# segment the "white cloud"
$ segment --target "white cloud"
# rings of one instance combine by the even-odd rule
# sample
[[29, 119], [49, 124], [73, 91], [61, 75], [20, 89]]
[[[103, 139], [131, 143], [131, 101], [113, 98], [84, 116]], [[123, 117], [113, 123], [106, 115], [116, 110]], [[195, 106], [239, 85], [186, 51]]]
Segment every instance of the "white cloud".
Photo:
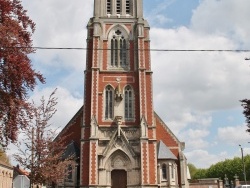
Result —
[[[153, 76], [154, 86], [154, 93], [155, 109], [163, 119], [169, 122], [174, 122], [173, 129], [183, 128], [195, 121], [191, 119], [197, 119], [196, 123], [204, 126], [204, 121], [209, 125], [212, 121], [209, 114], [214, 111], [237, 108], [240, 106], [239, 100], [247, 97], [246, 93], [249, 93], [250, 81], [248, 78], [250, 70], [248, 64], [244, 62], [245, 53], [208, 52], [151, 52], [152, 58], [152, 68], [155, 76]], [[234, 49], [235, 45], [230, 39], [221, 36], [198, 34], [190, 29], [183, 27], [175, 30], [171, 29], [165, 29], [153, 28], [151, 31], [152, 44], [151, 45], [153, 49], [229, 49]]]
[[[161, 0], [160, 2], [157, 3], [147, 2], [152, 4], [150, 5], [154, 5], [154, 7], [151, 7], [148, 13], [147, 13], [150, 24], [151, 22], [154, 25], [163, 25], [170, 22], [172, 22], [174, 21], [166, 16], [167, 12], [166, 9], [177, 0]], [[153, 0], [149, 0], [151, 1]]]
[[241, 125], [239, 126], [235, 126], [219, 127], [218, 130], [218, 134], [217, 136], [219, 141], [231, 144], [232, 145], [237, 145], [243, 143], [247, 143], [249, 140], [249, 135], [250, 134], [246, 133], [246, 125]]
[[205, 150], [194, 150], [190, 152], [186, 152], [185, 154], [188, 160], [188, 163], [192, 163], [193, 164], [198, 168], [207, 168], [211, 166], [211, 165], [223, 160], [227, 158], [228, 158], [229, 155], [225, 152], [222, 151], [222, 152], [215, 155], [216, 154], [211, 154], [209, 153]]
[[[92, 11], [88, 11], [93, 9], [93, 1], [89, 0], [79, 1], [80, 0], [75, 0], [70, 3], [66, 0], [40, 1], [35, 0], [33, 1], [25, 0], [23, 1], [25, 9], [28, 9], [28, 13], [33, 21], [36, 23], [36, 30], [34, 36], [33, 35], [34, 43], [33, 41], [34, 46], [45, 47], [86, 47], [86, 38], [87, 32], [86, 27], [89, 19], [92, 15]], [[38, 50], [36, 54], [36, 59], [39, 59], [39, 63], [46, 64], [50, 64], [50, 66], [56, 68], [60, 67], [73, 68], [76, 70], [83, 70], [85, 58], [85, 51], [80, 51], [72, 50], [71, 53], [68, 49], [66, 54], [64, 50]]]
[[[213, 112], [222, 112], [226, 110], [240, 109], [240, 99], [249, 98], [250, 78], [249, 80], [250, 71], [249, 64], [243, 60], [250, 55], [246, 53], [220, 52], [151, 52], [154, 87], [154, 99], [155, 109], [177, 136], [181, 140], [186, 142], [186, 155], [189, 160], [199, 167], [209, 167], [210, 165], [226, 158], [231, 158], [239, 153], [231, 153], [235, 148], [238, 143], [245, 143], [249, 140], [249, 136], [245, 131], [245, 126], [218, 127], [218, 134], [217, 129], [213, 124]], [[193, 12], [192, 23], [190, 27], [180, 27], [175, 29], [151, 28], [151, 48], [155, 49], [184, 50], [202, 50], [211, 49], [232, 50], [249, 47], [250, 42], [248, 37], [250, 30], [247, 18], [250, 16], [250, 11], [245, 12], [246, 8], [241, 9], [242, 6], [249, 7], [249, 1], [240, 0], [240, 3], [233, 0], [223, 0], [219, 1], [211, 0], [203, 0], [197, 9]]]
[[[58, 127], [63, 128], [70, 120], [80, 108], [83, 104], [83, 97], [79, 98], [75, 97], [65, 88], [58, 86], [56, 92], [55, 97], [57, 97], [57, 101], [58, 103], [56, 106], [57, 111], [55, 114], [51, 123], [53, 127], [58, 128]], [[32, 100], [34, 100], [35, 104], [40, 104], [40, 99], [44, 96], [45, 100], [47, 101], [50, 95], [55, 89], [56, 88], [44, 88], [46, 89], [39, 90], [35, 90], [34, 94], [31, 97]]]
[[200, 6], [193, 12], [192, 23], [192, 27], [194, 30], [210, 34], [215, 33], [219, 35], [226, 36], [232, 38], [237, 44], [238, 42], [238, 47], [249, 48], [250, 40], [248, 36], [250, 35], [250, 29], [249, 20], [250, 14], [249, 10], [250, 2], [249, 0], [219, 0], [221, 1], [215, 0], [205, 0], [200, 2]]

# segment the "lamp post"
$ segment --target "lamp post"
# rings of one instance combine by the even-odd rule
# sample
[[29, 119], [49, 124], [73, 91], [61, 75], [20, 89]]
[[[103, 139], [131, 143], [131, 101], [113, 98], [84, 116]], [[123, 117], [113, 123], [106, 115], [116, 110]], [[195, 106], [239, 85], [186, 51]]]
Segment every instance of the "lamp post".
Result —
[[243, 169], [243, 173], [245, 185], [246, 185], [246, 176], [245, 165], [244, 160], [243, 149], [240, 144], [239, 146], [241, 150], [242, 160]]

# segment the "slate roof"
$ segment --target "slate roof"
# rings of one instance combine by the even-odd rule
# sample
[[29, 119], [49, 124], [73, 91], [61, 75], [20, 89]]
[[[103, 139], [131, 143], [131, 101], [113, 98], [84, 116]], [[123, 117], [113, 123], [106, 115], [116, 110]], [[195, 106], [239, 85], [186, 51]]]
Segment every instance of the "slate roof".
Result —
[[69, 158], [67, 157], [71, 157], [78, 158], [80, 155], [80, 149], [79, 149], [74, 141], [71, 141], [71, 143], [67, 145], [66, 149], [62, 157], [64, 159]]
[[177, 160], [177, 158], [170, 150], [161, 140], [158, 144], [158, 159], [170, 159]]

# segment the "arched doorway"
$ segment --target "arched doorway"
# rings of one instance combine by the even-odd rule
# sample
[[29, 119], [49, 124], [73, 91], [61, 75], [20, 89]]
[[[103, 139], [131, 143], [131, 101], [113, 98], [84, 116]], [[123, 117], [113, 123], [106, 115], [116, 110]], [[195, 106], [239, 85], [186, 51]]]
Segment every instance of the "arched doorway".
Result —
[[112, 187], [110, 188], [127, 188], [127, 172], [124, 170], [112, 170], [111, 175], [111, 179]]

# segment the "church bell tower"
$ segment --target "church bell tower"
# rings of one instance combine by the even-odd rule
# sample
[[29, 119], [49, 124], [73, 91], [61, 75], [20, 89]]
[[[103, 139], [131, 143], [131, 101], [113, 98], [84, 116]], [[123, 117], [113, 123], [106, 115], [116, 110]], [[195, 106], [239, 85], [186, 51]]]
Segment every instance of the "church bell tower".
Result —
[[[112, 188], [139, 187], [158, 187], [161, 170], [159, 167], [158, 158], [159, 146], [157, 138], [156, 122], [153, 108], [152, 83], [152, 76], [150, 56], [150, 45], [149, 26], [147, 22], [143, 17], [143, 0], [94, 0], [94, 13], [87, 26], [88, 31], [87, 42], [87, 49], [84, 92], [84, 104], [83, 121], [81, 129], [81, 140], [80, 187], [108, 187]], [[176, 155], [178, 155], [180, 143], [176, 141]], [[175, 185], [178, 184], [178, 174], [175, 178]], [[179, 167], [177, 162], [175, 167], [177, 172]], [[175, 161], [176, 157], [170, 159]], [[166, 168], [170, 168], [169, 163]]]

